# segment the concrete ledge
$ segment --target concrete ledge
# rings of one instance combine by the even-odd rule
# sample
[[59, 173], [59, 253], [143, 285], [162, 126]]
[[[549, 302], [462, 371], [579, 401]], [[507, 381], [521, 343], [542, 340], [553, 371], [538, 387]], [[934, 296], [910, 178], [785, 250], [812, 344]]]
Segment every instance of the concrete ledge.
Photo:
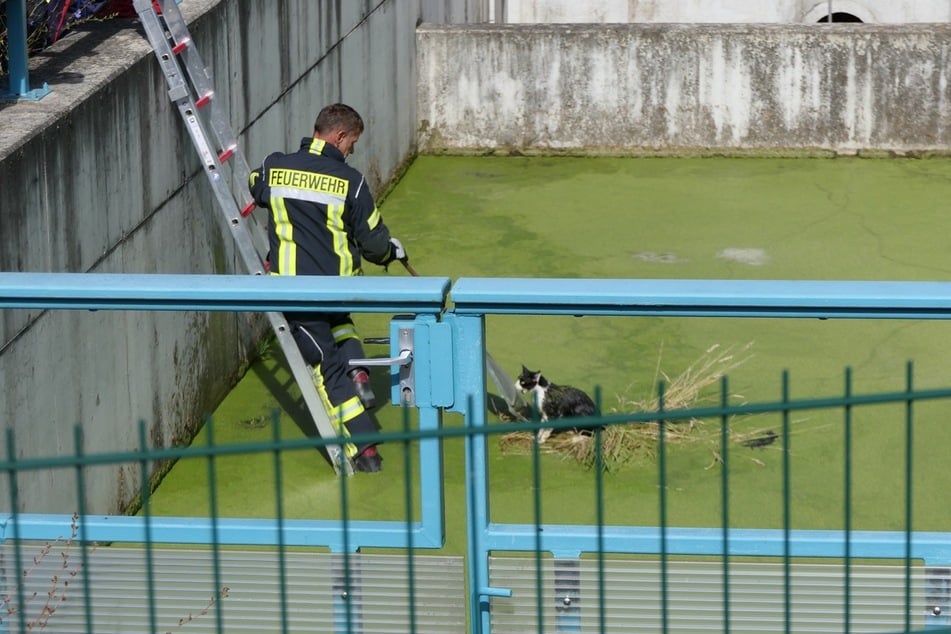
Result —
[[[33, 85], [49, 84], [52, 91], [40, 101], [0, 102], [0, 114], [6, 124], [0, 128], [0, 161], [61, 120], [68, 117], [77, 106], [95, 95], [151, 53], [151, 48], [136, 19], [118, 18], [99, 22], [89, 22], [72, 29], [68, 35], [40, 53], [34, 53], [30, 58], [30, 80]], [[209, 10], [221, 0], [188, 0], [182, 7], [183, 16], [192, 21]]]

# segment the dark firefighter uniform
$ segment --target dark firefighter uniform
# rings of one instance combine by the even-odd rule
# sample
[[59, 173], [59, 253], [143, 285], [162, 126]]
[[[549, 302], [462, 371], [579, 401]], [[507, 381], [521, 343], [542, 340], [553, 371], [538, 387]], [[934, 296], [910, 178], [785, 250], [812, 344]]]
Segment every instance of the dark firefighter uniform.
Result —
[[[396, 257], [389, 232], [382, 220], [362, 173], [346, 164], [344, 155], [331, 143], [308, 137], [302, 141], [300, 150], [292, 154], [275, 153], [268, 156], [261, 167], [250, 173], [249, 189], [257, 204], [270, 210], [269, 235], [269, 265], [271, 275], [317, 275], [346, 276], [361, 275], [361, 257], [374, 264], [386, 265]], [[364, 357], [363, 350], [350, 315], [342, 313], [288, 313], [287, 317], [304, 359], [314, 367], [314, 381], [328, 414], [335, 418], [341, 433], [363, 434], [374, 433], [375, 427], [359, 398], [349, 377], [349, 359]], [[348, 443], [347, 452], [351, 458], [371, 443], [364, 443], [358, 449]]]

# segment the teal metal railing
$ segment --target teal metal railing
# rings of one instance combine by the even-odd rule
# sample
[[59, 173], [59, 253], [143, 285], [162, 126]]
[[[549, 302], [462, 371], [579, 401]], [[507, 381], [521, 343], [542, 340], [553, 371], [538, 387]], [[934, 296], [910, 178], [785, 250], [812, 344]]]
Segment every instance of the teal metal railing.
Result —
[[[413, 400], [420, 413], [420, 426], [382, 434], [379, 438], [405, 447], [404, 521], [353, 520], [349, 516], [348, 478], [340, 478], [340, 520], [289, 520], [278, 505], [275, 519], [219, 518], [213, 493], [207, 516], [188, 518], [154, 517], [149, 512], [148, 479], [142, 478], [143, 512], [139, 517], [89, 516], [82, 507], [85, 467], [130, 462], [147, 463], [189, 457], [206, 458], [213, 490], [218, 457], [262, 452], [275, 455], [276, 497], [281, 498], [280, 454], [305, 447], [321, 447], [323, 438], [280, 438], [277, 425], [270, 443], [216, 445], [211, 437], [205, 447], [149, 448], [143, 425], [139, 452], [97, 454], [85, 448], [77, 426], [74, 455], [17, 457], [15, 430], [8, 430], [0, 471], [6, 474], [12, 503], [0, 526], [7, 548], [4, 558], [7, 615], [1, 622], [13, 632], [31, 629], [24, 609], [29, 593], [16, 571], [30, 569], [30, 543], [62, 539], [79, 547], [83, 595], [81, 617], [86, 631], [110, 631], [95, 581], [115, 573], [100, 570], [98, 544], [128, 544], [146, 552], [137, 576], [144, 577], [143, 617], [151, 631], [160, 631], [163, 544], [211, 547], [209, 579], [214, 597], [197, 619], [186, 619], [189, 629], [212, 627], [221, 632], [236, 608], [214, 599], [231, 591], [230, 558], [237, 552], [248, 558], [252, 548], [277, 549], [276, 618], [252, 631], [297, 631], [296, 613], [309, 608], [334, 631], [433, 631], [427, 616], [437, 608], [417, 609], [428, 590], [420, 549], [439, 550], [445, 539], [440, 444], [450, 439], [465, 439], [467, 467], [467, 619], [450, 626], [452, 611], [440, 614], [441, 631], [616, 631], [645, 626], [657, 631], [740, 631], [738, 574], [750, 558], [780, 562], [780, 602], [756, 623], [760, 631], [797, 631], [796, 571], [800, 561], [825, 560], [843, 562], [836, 632], [869, 631], [853, 607], [853, 569], [866, 559], [898, 561], [903, 598], [887, 631], [946, 627], [951, 593], [951, 533], [914, 531], [911, 476], [915, 403], [951, 400], [951, 389], [916, 390], [909, 364], [904, 391], [854, 395], [848, 370], [841, 397], [792, 400], [786, 383], [780, 401], [730, 405], [725, 381], [718, 407], [666, 410], [662, 390], [657, 411], [595, 418], [602, 425], [637, 424], [658, 425], [658, 526], [613, 526], [605, 523], [604, 474], [596, 455], [593, 482], [597, 522], [587, 526], [545, 524], [537, 492], [532, 524], [492, 523], [486, 443], [495, 434], [538, 429], [539, 421], [489, 426], [485, 410], [485, 316], [494, 314], [647, 315], [672, 316], [947, 319], [951, 314], [951, 283], [918, 283], [463, 279], [452, 285], [444, 278], [328, 280], [215, 276], [40, 274], [0, 274], [0, 308], [129, 310], [287, 311], [312, 309], [406, 314], [391, 323], [391, 342], [400, 328], [415, 331]], [[842, 530], [801, 530], [792, 525], [789, 503], [794, 494], [789, 461], [789, 416], [796, 411], [823, 409], [841, 411], [845, 438], [844, 475], [846, 493], [852, 489], [849, 443], [855, 409], [886, 404], [904, 406], [906, 507], [904, 531], [854, 531], [850, 497], [844, 501]], [[782, 418], [784, 512], [781, 529], [745, 529], [732, 527], [726, 425], [731, 416], [774, 412]], [[722, 427], [722, 525], [703, 529], [668, 525], [666, 426], [690, 418], [720, 419]], [[20, 479], [51, 469], [75, 469], [79, 505], [77, 515], [38, 515], [17, 512]], [[715, 618], [707, 618], [701, 626], [682, 626], [679, 580], [684, 563], [711, 557], [720, 565]], [[615, 556], [646, 556], [656, 563], [648, 615], [616, 620]], [[387, 549], [408, 555], [399, 565], [400, 609], [384, 608], [374, 617], [367, 549]], [[327, 591], [302, 603], [288, 571], [317, 546], [331, 551]], [[516, 590], [494, 580], [522, 582], [526, 574], [493, 576], [493, 565], [507, 565], [498, 555], [522, 552], [530, 558], [530, 591]], [[442, 427], [441, 411], [463, 412], [465, 427]], [[393, 370], [393, 403], [404, 399], [400, 374]], [[510, 619], [525, 595], [531, 604], [529, 617]], [[532, 476], [536, 492], [544, 487], [536, 456]], [[410, 468], [417, 469], [419, 489], [411, 487]], [[233, 616], [226, 631], [242, 631]], [[545, 426], [577, 425], [551, 420]], [[418, 500], [421, 518], [413, 518]]]
[[[951, 534], [914, 532], [911, 522], [911, 406], [917, 401], [951, 397], [949, 390], [915, 391], [909, 366], [905, 392], [853, 396], [849, 380], [842, 398], [790, 400], [785, 376], [781, 402], [728, 407], [725, 386], [720, 407], [693, 411], [664, 411], [662, 392], [659, 412], [597, 417], [600, 423], [659, 423], [658, 483], [660, 494], [659, 527], [558, 526], [542, 523], [537, 509], [535, 524], [495, 524], [490, 521], [486, 436], [492, 432], [480, 402], [467, 410], [467, 423], [475, 432], [468, 437], [470, 504], [469, 582], [476, 595], [470, 598], [470, 617], [485, 632], [491, 631], [493, 598], [507, 596], [510, 590], [489, 585], [489, 558], [493, 551], [549, 552], [557, 559], [576, 562], [583, 553], [659, 555], [661, 571], [661, 631], [670, 632], [666, 566], [670, 555], [721, 557], [727, 576], [731, 557], [773, 556], [782, 558], [787, 589], [793, 558], [837, 558], [849, 562], [857, 558], [903, 559], [909, 579], [912, 560], [922, 560], [943, 570], [951, 561]], [[484, 350], [485, 315], [524, 315], [729, 317], [946, 319], [951, 313], [951, 286], [944, 283], [810, 282], [676, 280], [506, 280], [466, 278], [452, 287], [453, 313], [444, 319], [453, 323], [457, 347]], [[846, 411], [846, 431], [850, 431], [848, 415], [854, 407], [876, 403], [898, 403], [907, 405], [906, 518], [905, 531], [852, 531], [810, 531], [794, 530], [790, 522], [789, 415], [794, 411], [831, 408]], [[777, 412], [783, 416], [783, 529], [775, 530], [730, 528], [728, 464], [722, 469], [723, 523], [719, 530], [672, 527], [667, 524], [665, 425], [676, 420], [719, 418], [755, 413]], [[473, 400], [486, 389], [477, 358], [471, 360], [472, 368], [456, 370], [470, 387]], [[927, 626], [948, 625], [944, 602], [927, 615]], [[730, 631], [729, 584], [725, 578], [722, 631]], [[912, 630], [910, 582], [906, 582], [904, 631]], [[785, 632], [792, 631], [790, 592], [784, 595]], [[603, 482], [596, 480], [596, 499], [603, 499]], [[849, 624], [849, 602], [845, 602], [844, 621]], [[571, 420], [564, 427], [579, 425], [585, 421]], [[543, 487], [535, 472], [535, 490]], [[538, 606], [544, 604], [539, 586]], [[723, 445], [724, 460], [728, 460], [728, 449]], [[549, 604], [559, 601], [557, 591]], [[844, 512], [851, 517], [848, 503]]]

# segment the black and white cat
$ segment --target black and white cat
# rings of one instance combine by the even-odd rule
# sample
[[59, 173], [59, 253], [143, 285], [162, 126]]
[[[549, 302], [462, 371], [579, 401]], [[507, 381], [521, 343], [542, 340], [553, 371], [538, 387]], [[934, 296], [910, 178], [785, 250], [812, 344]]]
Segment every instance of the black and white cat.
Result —
[[[540, 371], [534, 371], [527, 369], [523, 364], [521, 373], [515, 383], [517, 389], [529, 395], [528, 400], [537, 407], [543, 422], [555, 418], [566, 418], [592, 416], [595, 412], [595, 405], [591, 398], [583, 391], [575, 387], [559, 385], [549, 382]], [[539, 444], [545, 442], [551, 435], [553, 429], [545, 428], [538, 431], [537, 435]], [[593, 431], [594, 426], [577, 427], [574, 431]]]

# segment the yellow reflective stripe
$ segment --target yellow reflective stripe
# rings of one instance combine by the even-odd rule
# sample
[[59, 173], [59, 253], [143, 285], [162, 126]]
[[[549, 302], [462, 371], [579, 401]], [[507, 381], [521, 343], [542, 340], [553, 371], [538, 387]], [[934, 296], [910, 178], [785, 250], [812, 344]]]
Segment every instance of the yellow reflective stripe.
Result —
[[271, 203], [272, 217], [275, 233], [279, 240], [278, 252], [276, 261], [277, 265], [277, 273], [281, 275], [296, 275], [297, 253], [297, 246], [294, 240], [294, 228], [290, 221], [284, 199], [280, 197], [271, 197]]
[[363, 413], [365, 409], [358, 397], [354, 396], [336, 407], [335, 413], [339, 423], [346, 423]]
[[313, 154], [317, 154], [318, 155], [322, 154], [325, 145], [325, 141], [315, 138], [312, 141], [308, 151]]
[[368, 225], [371, 230], [375, 228], [380, 223], [381, 219], [381, 215], [375, 206], [374, 209], [368, 219]]
[[[353, 397], [340, 405], [334, 410], [334, 414], [337, 424], [338, 429], [341, 430], [341, 435], [349, 438], [350, 434], [348, 430], [344, 424], [365, 412], [364, 408], [358, 397]], [[353, 458], [358, 454], [358, 449], [356, 445], [352, 443], [346, 443], [344, 446], [345, 455], [349, 458]]]
[[348, 339], [359, 339], [354, 325], [348, 324], [344, 325], [338, 326], [332, 329], [332, 334], [336, 343], [339, 343]]
[[[357, 396], [347, 401], [339, 407], [332, 406], [320, 369], [320, 363], [312, 368], [312, 378], [325, 410], [337, 429], [339, 436], [346, 438], [350, 438], [350, 432], [344, 424], [349, 421], [364, 410]], [[352, 443], [346, 442], [343, 446], [344, 453], [349, 458], [354, 458], [357, 454], [358, 448]], [[350, 409], [351, 403], [355, 398], [362, 411], [345, 418], [345, 412]]]
[[249, 184], [253, 187], [255, 183], [259, 176], [259, 174], [255, 171], [251, 171], [249, 177]]
[[349, 276], [353, 274], [353, 258], [350, 252], [346, 233], [343, 221], [344, 205], [327, 205], [327, 221], [326, 226], [330, 234], [333, 247], [335, 253], [338, 257], [339, 265], [338, 271], [340, 276]]

